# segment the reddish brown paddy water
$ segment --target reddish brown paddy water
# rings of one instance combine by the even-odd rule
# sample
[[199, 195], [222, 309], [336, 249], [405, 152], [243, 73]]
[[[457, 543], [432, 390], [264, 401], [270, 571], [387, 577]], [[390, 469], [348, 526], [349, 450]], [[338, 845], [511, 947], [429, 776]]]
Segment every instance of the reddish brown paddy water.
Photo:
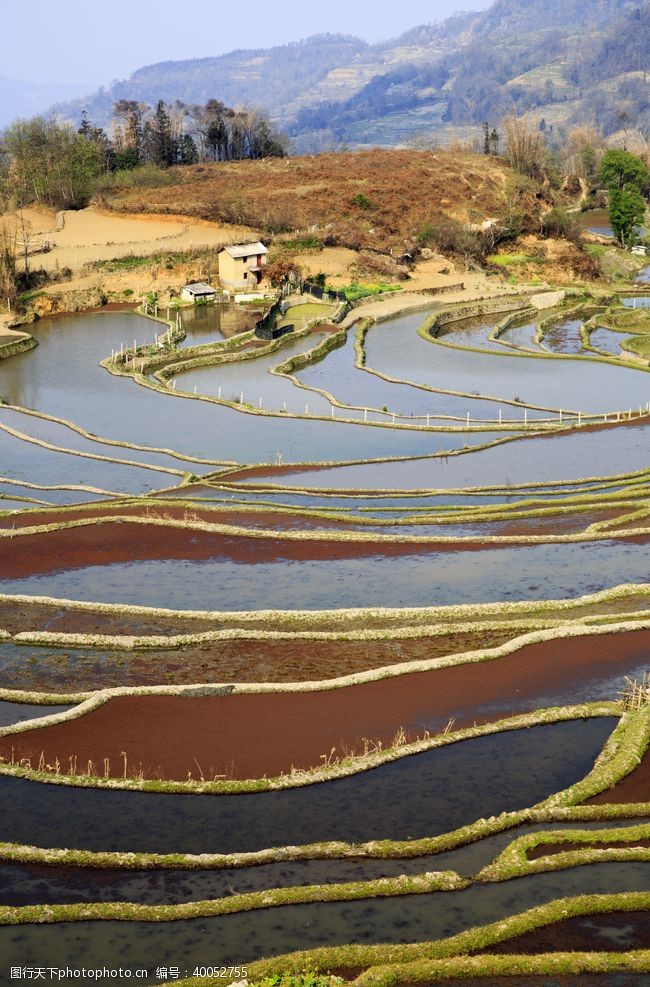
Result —
[[63, 763], [76, 756], [79, 764], [110, 758], [113, 774], [121, 773], [123, 751], [135, 771], [141, 767], [146, 775], [177, 779], [210, 771], [238, 778], [273, 776], [294, 768], [316, 767], [333, 754], [362, 753], [366, 740], [388, 747], [402, 727], [407, 738], [438, 731], [454, 716], [454, 728], [492, 721], [508, 714], [538, 708], [549, 694], [574, 696], [586, 679], [621, 672], [650, 648], [650, 630], [617, 635], [592, 635], [531, 645], [497, 660], [398, 676], [374, 682], [314, 692], [204, 696], [136, 696], [115, 698], [82, 718], [0, 739], [0, 756], [32, 759], [35, 764], [42, 752], [50, 764], [57, 756]]

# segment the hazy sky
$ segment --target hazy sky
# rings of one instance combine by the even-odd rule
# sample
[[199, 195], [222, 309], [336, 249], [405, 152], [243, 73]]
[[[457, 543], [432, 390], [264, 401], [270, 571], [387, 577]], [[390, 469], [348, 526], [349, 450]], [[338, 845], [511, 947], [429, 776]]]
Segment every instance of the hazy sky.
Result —
[[36, 82], [102, 84], [127, 76], [138, 67], [160, 61], [217, 55], [239, 48], [266, 47], [324, 32], [355, 34], [371, 42], [389, 38], [419, 24], [439, 20], [460, 9], [480, 9], [488, 6], [489, 0], [319, 0], [252, 0], [230, 4], [222, 0], [114, 0], [104, 3], [95, 0], [0, 0], [0, 33], [4, 39], [0, 75]]

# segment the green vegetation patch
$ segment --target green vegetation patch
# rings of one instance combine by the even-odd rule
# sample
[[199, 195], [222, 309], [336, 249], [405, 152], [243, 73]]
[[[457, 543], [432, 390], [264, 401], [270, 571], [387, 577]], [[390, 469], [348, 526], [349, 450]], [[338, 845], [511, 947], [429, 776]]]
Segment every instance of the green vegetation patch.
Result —
[[487, 257], [487, 261], [492, 264], [502, 267], [516, 266], [534, 261], [536, 259], [531, 255], [520, 253], [510, 253], [508, 254], [493, 254]]
[[349, 284], [341, 286], [337, 289], [333, 288], [328, 288], [325, 290], [337, 290], [342, 292], [345, 296], [348, 302], [353, 303], [363, 298], [388, 292], [392, 292], [401, 290], [403, 286], [392, 283], [369, 283], [353, 281]]

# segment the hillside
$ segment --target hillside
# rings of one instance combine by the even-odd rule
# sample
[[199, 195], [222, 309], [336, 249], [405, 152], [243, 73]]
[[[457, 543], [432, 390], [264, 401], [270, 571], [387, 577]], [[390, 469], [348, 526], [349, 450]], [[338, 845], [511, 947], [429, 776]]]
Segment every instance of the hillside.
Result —
[[6, 126], [17, 117], [30, 117], [40, 113], [44, 113], [51, 106], [53, 99], [64, 100], [69, 100], [84, 96], [92, 88], [88, 86], [60, 83], [39, 83], [0, 76], [0, 129]]
[[266, 110], [292, 136], [297, 153], [342, 146], [401, 145], [418, 138], [446, 140], [476, 132], [486, 118], [493, 122], [512, 109], [535, 112], [549, 127], [593, 120], [595, 113], [607, 134], [619, 130], [621, 113], [635, 126], [650, 128], [648, 90], [643, 74], [647, 68], [650, 0], [497, 0], [487, 10], [455, 16], [443, 22], [416, 27], [390, 42], [372, 46], [350, 35], [326, 34], [266, 50], [237, 51], [220, 57], [153, 64], [87, 99], [57, 105], [56, 111], [76, 122], [85, 107], [93, 121], [106, 126], [111, 120], [113, 101], [133, 98], [153, 105], [158, 98], [194, 103], [213, 97], [232, 105], [253, 104]]
[[[475, 222], [503, 215], [517, 179], [500, 159], [479, 155], [421, 151], [376, 150], [359, 152], [195, 166], [172, 169], [176, 184], [155, 188], [115, 190], [102, 201], [102, 205], [121, 212], [186, 214], [196, 218], [248, 225], [267, 233], [307, 233], [325, 241], [358, 249], [363, 247], [402, 253], [425, 224], [446, 217]], [[533, 192], [519, 193], [516, 201], [532, 215], [537, 209]]]

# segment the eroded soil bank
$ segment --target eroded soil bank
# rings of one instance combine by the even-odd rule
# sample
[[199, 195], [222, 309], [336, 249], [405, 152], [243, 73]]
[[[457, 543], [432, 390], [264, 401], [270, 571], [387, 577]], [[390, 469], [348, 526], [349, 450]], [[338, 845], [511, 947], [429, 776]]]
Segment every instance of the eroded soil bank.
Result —
[[0, 757], [31, 758], [34, 766], [42, 753], [48, 763], [76, 758], [78, 765], [110, 759], [110, 775], [122, 775], [124, 751], [136, 771], [142, 769], [147, 777], [183, 780], [206, 769], [237, 779], [279, 775], [294, 768], [316, 767], [335, 756], [364, 752], [378, 744], [388, 747], [403, 730], [406, 740], [442, 730], [451, 718], [455, 729], [550, 705], [579, 701], [587, 676], [595, 693], [599, 681], [631, 671], [650, 653], [650, 631], [636, 631], [618, 635], [610, 634], [556, 640], [528, 646], [497, 660], [409, 674], [364, 684], [314, 692], [199, 696], [132, 696], [116, 698], [80, 718], [0, 739]]

